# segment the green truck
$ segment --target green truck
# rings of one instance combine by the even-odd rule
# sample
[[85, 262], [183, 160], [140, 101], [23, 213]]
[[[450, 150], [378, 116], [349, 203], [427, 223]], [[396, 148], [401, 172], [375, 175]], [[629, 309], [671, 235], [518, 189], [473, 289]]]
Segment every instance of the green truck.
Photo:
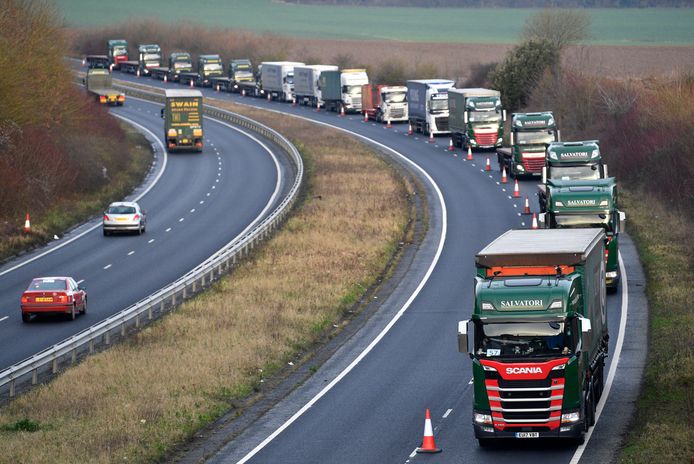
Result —
[[607, 165], [603, 163], [598, 141], [593, 140], [589, 141], [567, 142], [552, 142], [547, 146], [545, 160], [545, 164], [542, 168], [542, 181], [538, 186], [538, 198], [541, 213], [546, 211], [547, 183], [557, 181], [572, 181], [577, 185], [590, 185], [594, 182], [608, 177]]
[[244, 89], [248, 95], [255, 95], [256, 81], [251, 61], [248, 59], [235, 59], [230, 62], [228, 68], [228, 76], [213, 77], [210, 79], [212, 87], [218, 90], [223, 91], [239, 93]]
[[122, 61], [120, 64], [120, 69], [124, 72], [135, 74], [138, 76], [149, 75], [151, 71], [151, 69], [160, 67], [162, 62], [161, 49], [159, 45], [155, 44], [138, 45], [138, 59], [134, 60]]
[[534, 113], [514, 113], [512, 117], [510, 139], [510, 146], [497, 148], [497, 156], [500, 170], [505, 168], [507, 173], [512, 177], [531, 175], [540, 175], [545, 163], [545, 151], [550, 143], [560, 140], [560, 134], [552, 112], [536, 112]]
[[165, 94], [165, 106], [161, 111], [161, 115], [164, 120], [164, 132], [165, 144], [169, 152], [183, 150], [195, 150], [201, 153], [204, 145], [203, 118], [203, 100], [201, 92], [197, 90], [181, 89], [166, 89]]
[[625, 220], [625, 214], [617, 209], [617, 186], [614, 178], [608, 178], [591, 181], [590, 185], [580, 185], [575, 181], [566, 181], [558, 180], [548, 181], [547, 186], [546, 212], [538, 214], [538, 222], [541, 227], [556, 229], [603, 228], [606, 233], [605, 243], [606, 281], [607, 287], [611, 290], [615, 290], [619, 284], [620, 275], [618, 258], [619, 248], [619, 233]]
[[152, 78], [170, 81], [178, 81], [180, 73], [189, 73], [193, 71], [193, 66], [191, 54], [187, 52], [174, 52], [169, 55], [168, 66], [163, 66], [152, 68], [150, 70]]
[[[583, 443], [585, 433], [595, 421], [595, 410], [603, 389], [605, 362], [608, 352], [604, 250], [605, 234], [601, 228], [563, 230], [509, 230], [476, 254], [475, 300], [471, 319], [458, 323], [458, 349], [472, 358], [473, 386], [473, 424], [475, 436], [482, 447], [497, 439], [569, 438]], [[469, 325], [473, 346], [468, 348]]]
[[179, 81], [181, 84], [201, 87], [211, 87], [211, 79], [218, 77], [223, 77], [224, 73], [223, 63], [220, 55], [214, 54], [209, 54], [207, 55], [199, 55], [197, 62], [197, 67], [195, 72], [179, 73]]
[[112, 68], [119, 69], [122, 62], [128, 61], [128, 44], [126, 40], [118, 39], [114, 39], [112, 40], [108, 40], [108, 55], [109, 63]]
[[477, 148], [489, 148], [500, 147], [502, 143], [504, 124], [506, 117], [506, 112], [501, 106], [500, 91], [480, 88], [466, 88], [462, 89], [452, 88], [448, 90], [449, 126], [452, 140], [455, 146]]
[[99, 68], [88, 69], [84, 82], [87, 92], [95, 97], [96, 101], [101, 104], [105, 104], [123, 106], [125, 99], [125, 94], [112, 88], [112, 77], [109, 69]]

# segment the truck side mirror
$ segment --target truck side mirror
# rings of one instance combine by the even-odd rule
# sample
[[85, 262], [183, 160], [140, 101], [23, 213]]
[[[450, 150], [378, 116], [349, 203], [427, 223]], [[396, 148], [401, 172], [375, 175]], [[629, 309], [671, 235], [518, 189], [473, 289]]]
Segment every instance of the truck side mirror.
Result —
[[160, 111], [160, 117], [163, 118], [164, 118], [164, 110], [165, 112], [164, 108], [161, 108]]
[[547, 168], [548, 167], [544, 166], [542, 168], [542, 184], [546, 184], [547, 182]]
[[537, 216], [539, 227], [543, 228], [545, 227], [546, 219], [546, 213], [539, 213]]
[[464, 123], [467, 124], [468, 122], [468, 114], [466, 110], [464, 113]]
[[469, 353], [468, 346], [468, 324], [469, 320], [458, 321], [458, 349], [460, 353]]
[[592, 335], [592, 329], [590, 320], [581, 316], [579, 319], [581, 324], [581, 352], [588, 352], [590, 348], [591, 341]]
[[505, 122], [507, 118], [507, 113], [505, 109], [504, 109], [502, 113], [502, 120]]
[[607, 165], [603, 165], [603, 178], [607, 178], [608, 176], [608, 170]]

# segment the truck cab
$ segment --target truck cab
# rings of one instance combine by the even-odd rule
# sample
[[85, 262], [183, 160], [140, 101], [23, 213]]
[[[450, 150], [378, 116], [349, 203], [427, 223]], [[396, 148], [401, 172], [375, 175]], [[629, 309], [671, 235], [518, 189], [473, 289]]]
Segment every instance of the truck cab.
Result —
[[553, 142], [548, 145], [544, 159], [545, 164], [542, 168], [542, 182], [538, 186], [538, 198], [541, 213], [546, 210], [546, 186], [548, 182], [558, 180], [566, 182], [570, 181], [577, 185], [592, 185], [593, 181], [608, 178], [607, 166], [603, 163], [598, 141], [592, 140], [590, 141], [568, 142]]
[[[473, 429], [481, 446], [490, 445], [495, 439], [568, 438], [581, 442], [585, 433], [594, 422], [595, 412], [602, 390], [608, 335], [606, 312], [604, 253], [604, 232], [600, 229], [575, 230], [511, 230], [499, 237], [476, 255], [475, 299], [470, 320], [458, 322], [459, 351], [468, 354], [472, 360], [473, 382]], [[468, 332], [472, 337], [472, 348], [468, 342]]]
[[220, 55], [214, 54], [210, 54], [208, 55], [200, 55], [197, 64], [197, 80], [196, 85], [203, 87], [207, 87], [211, 86], [211, 78], [216, 77], [222, 77], [224, 73], [223, 63]]
[[127, 41], [120, 39], [115, 40], [108, 40], [108, 54], [109, 64], [116, 69], [120, 69], [120, 64], [123, 62], [128, 61], [128, 46]]
[[448, 92], [454, 87], [454, 81], [441, 79], [428, 79], [424, 80], [407, 80], [408, 119], [414, 131], [429, 135], [449, 134], [449, 105]]
[[140, 45], [138, 48], [138, 66], [140, 75], [149, 75], [151, 67], [152, 68], [160, 67], [162, 62], [161, 49], [159, 45], [153, 44], [146, 45]]
[[378, 85], [374, 88], [369, 83], [362, 86], [362, 108], [369, 118], [374, 119], [380, 122], [391, 122], [408, 121], [407, 86]]
[[193, 64], [191, 54], [187, 52], [172, 52], [169, 57], [169, 65], [168, 67], [169, 79], [173, 81], [178, 81], [180, 73], [193, 72]]
[[541, 226], [552, 229], [602, 228], [605, 232], [605, 248], [606, 282], [607, 288], [614, 290], [618, 285], [620, 275], [618, 258], [619, 234], [625, 220], [625, 214], [617, 209], [617, 186], [614, 178], [607, 178], [591, 181], [590, 185], [578, 184], [574, 181], [550, 180], [547, 184], [547, 199], [546, 212], [538, 215], [538, 221]]
[[165, 94], [165, 105], [160, 114], [164, 120], [164, 139], [168, 152], [187, 150], [203, 151], [204, 143], [203, 120], [203, 99], [202, 94], [199, 90], [185, 89], [166, 89]]
[[236, 92], [240, 92], [240, 85], [248, 88], [255, 87], [255, 79], [252, 62], [248, 59], [234, 59], [229, 64], [229, 76], [233, 85], [232, 90]]
[[535, 113], [513, 113], [512, 118], [510, 140], [510, 147], [502, 147], [497, 149], [497, 156], [500, 168], [505, 168], [511, 177], [530, 175], [540, 175], [545, 164], [545, 155], [547, 148], [550, 144], [559, 140], [560, 136], [555, 119], [552, 112], [537, 112]]
[[458, 146], [476, 148], [492, 148], [501, 146], [503, 138], [503, 128], [506, 117], [506, 113], [501, 105], [500, 91], [480, 88], [466, 88], [462, 89], [451, 89], [448, 93], [448, 99], [450, 114], [450, 127], [453, 143]]

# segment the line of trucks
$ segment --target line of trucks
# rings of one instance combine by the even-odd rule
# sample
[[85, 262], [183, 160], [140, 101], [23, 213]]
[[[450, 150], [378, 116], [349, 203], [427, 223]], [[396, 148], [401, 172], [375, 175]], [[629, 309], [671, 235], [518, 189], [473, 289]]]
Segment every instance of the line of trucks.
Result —
[[[473, 428], [480, 445], [485, 446], [500, 438], [528, 439], [549, 437], [568, 438], [583, 443], [585, 432], [594, 424], [596, 408], [604, 388], [605, 360], [608, 355], [607, 290], [616, 288], [619, 281], [618, 236], [626, 217], [618, 208], [616, 180], [608, 175], [597, 140], [563, 142], [553, 112], [515, 113], [511, 117], [508, 147], [502, 146], [506, 116], [499, 91], [478, 88], [458, 89], [450, 79], [407, 80], [407, 86], [371, 85], [365, 70], [290, 62], [263, 62], [255, 72], [249, 59], [230, 61], [226, 75], [220, 55], [201, 55], [195, 66], [188, 52], [171, 53], [168, 66], [152, 65], [154, 45], [138, 46], [139, 58], [134, 62], [128, 61], [126, 41], [109, 41], [108, 67], [174, 81], [191, 86], [203, 86], [337, 111], [357, 112], [377, 121], [408, 121], [414, 130], [428, 135], [449, 134], [455, 146], [495, 149], [500, 169], [515, 177], [538, 176], [539, 229], [509, 230], [481, 250], [475, 257], [474, 305], [470, 319], [458, 322], [458, 349], [472, 358], [473, 382]], [[192, 89], [166, 91], [166, 105], [163, 111], [167, 149], [202, 149], [202, 92]], [[97, 71], [105, 71], [102, 61]]]

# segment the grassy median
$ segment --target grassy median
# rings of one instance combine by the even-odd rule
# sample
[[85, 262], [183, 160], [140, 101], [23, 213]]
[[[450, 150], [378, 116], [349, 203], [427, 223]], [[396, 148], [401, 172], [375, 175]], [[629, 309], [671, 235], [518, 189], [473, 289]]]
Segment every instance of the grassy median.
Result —
[[362, 291], [374, 283], [393, 255], [406, 230], [411, 211], [407, 198], [409, 191], [396, 171], [363, 145], [332, 130], [280, 116], [236, 107], [237, 111], [258, 119], [285, 134], [298, 146], [308, 165], [308, 184], [303, 201], [281, 231], [249, 259], [205, 293], [182, 306], [179, 310], [107, 351], [94, 356], [0, 409], [0, 461], [9, 463], [78, 462], [148, 462], [162, 458], [166, 452], [224, 413], [259, 386], [263, 379], [278, 372], [299, 351], [309, 348], [337, 324]]
[[629, 232], [635, 240], [647, 278], [650, 327], [648, 354], [642, 393], [638, 401], [634, 426], [626, 442], [619, 462], [648, 464], [659, 462], [683, 463], [694, 462], [694, 344], [694, 312], [692, 308], [692, 289], [694, 285], [694, 243], [691, 239], [692, 223], [671, 209], [665, 208], [661, 201], [641, 195], [631, 195], [623, 195], [624, 205], [629, 214], [628, 223]]

